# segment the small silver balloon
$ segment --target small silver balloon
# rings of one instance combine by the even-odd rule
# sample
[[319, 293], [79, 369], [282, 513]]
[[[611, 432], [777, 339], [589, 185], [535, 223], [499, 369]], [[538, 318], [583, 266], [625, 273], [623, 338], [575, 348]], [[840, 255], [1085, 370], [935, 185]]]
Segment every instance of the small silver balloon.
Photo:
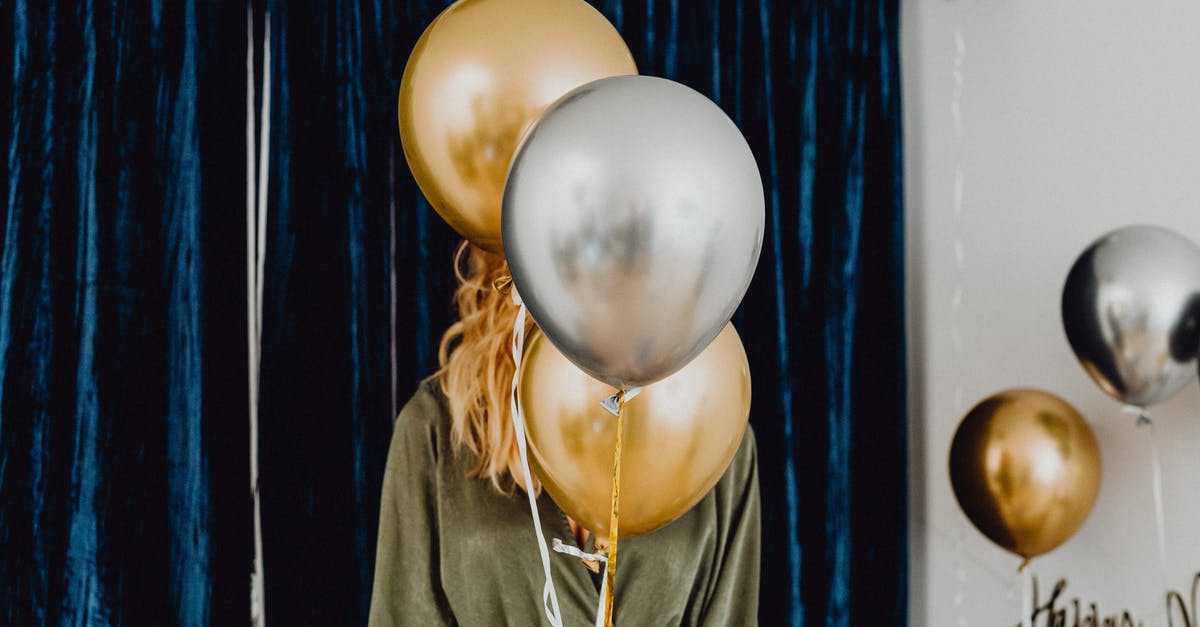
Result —
[[594, 377], [620, 389], [646, 385], [670, 375], [699, 354], [722, 329], [740, 303], [756, 267], [764, 234], [764, 192], [757, 164], [741, 132], [716, 104], [696, 91], [669, 80], [644, 76], [624, 76], [598, 80], [577, 88], [554, 103], [528, 131], [510, 166], [502, 206], [502, 237], [513, 280], [535, 321], [561, 353]]
[[1069, 273], [1062, 296], [1062, 319], [1070, 345], [1087, 373], [1108, 395], [1127, 404], [1144, 408], [1168, 399], [1197, 377], [1196, 357], [1200, 344], [1200, 247], [1175, 231], [1153, 226], [1128, 226], [1112, 232], [1096, 240], [1079, 257]]

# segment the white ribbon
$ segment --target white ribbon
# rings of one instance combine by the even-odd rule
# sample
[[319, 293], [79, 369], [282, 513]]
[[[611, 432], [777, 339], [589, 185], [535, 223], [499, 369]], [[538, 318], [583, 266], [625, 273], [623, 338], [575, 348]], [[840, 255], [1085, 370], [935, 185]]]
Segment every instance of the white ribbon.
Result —
[[588, 553], [574, 546], [565, 543], [554, 537], [552, 549], [556, 552], [572, 556], [584, 560], [603, 562], [607, 563], [607, 556], [604, 552]]
[[1161, 575], [1165, 583], [1167, 579], [1167, 555], [1165, 545], [1165, 522], [1161, 459], [1155, 436], [1154, 425], [1146, 409], [1126, 404], [1123, 408], [1124, 413], [1137, 416], [1137, 427], [1145, 427], [1151, 455], [1152, 491], [1154, 500], [1157, 541], [1160, 560]]
[[595, 617], [594, 627], [604, 627], [605, 601], [607, 594], [607, 571], [608, 567], [606, 555], [604, 559], [605, 564], [601, 574], [601, 578], [602, 584], [599, 593], [599, 599], [596, 618]]
[[517, 442], [525, 486], [545, 577], [545, 584], [543, 592], [543, 609], [552, 627], [563, 627], [560, 608], [552, 577], [549, 553], [544, 535], [541, 527], [538, 507], [532, 486], [532, 480], [528, 461], [524, 422], [518, 395], [520, 368], [522, 362], [525, 334], [526, 309], [515, 288], [511, 292], [513, 301], [520, 306], [514, 325], [512, 352], [515, 367], [512, 382], [510, 406], [513, 425]]
[[251, 575], [251, 624], [255, 627], [265, 627], [264, 569], [258, 455], [258, 402], [260, 394], [261, 340], [263, 321], [263, 294], [266, 242], [271, 91], [271, 36], [269, 11], [264, 14], [263, 68], [261, 109], [258, 118], [261, 124], [259, 138], [261, 146], [257, 161], [259, 169], [256, 177], [255, 168], [256, 157], [255, 144], [256, 118], [255, 113], [254, 30], [253, 9], [247, 6], [247, 27], [246, 174], [247, 282], [249, 441], [250, 486], [253, 509], [253, 532], [254, 554]]
[[1021, 627], [1032, 627], [1033, 616], [1032, 599], [1032, 568], [1026, 563], [1019, 574], [1022, 580], [1022, 592]]
[[556, 537], [553, 541], [553, 551], [581, 559], [605, 563], [601, 573], [600, 572], [602, 584], [599, 594], [599, 602], [594, 627], [603, 627], [604, 617], [604, 605], [607, 592], [607, 556], [605, 552], [600, 551], [593, 553], [587, 553], [572, 545], [566, 544]]
[[[523, 414], [518, 397], [519, 381], [525, 338], [525, 326], [527, 310], [514, 284], [511, 289], [511, 302], [520, 307], [514, 325], [512, 352], [515, 367], [512, 383], [510, 407], [529, 504], [546, 580], [543, 592], [543, 605], [547, 618], [553, 627], [563, 627], [560, 608], [552, 577], [549, 553], [540, 522], [539, 509], [531, 487], [532, 481], [528, 461]], [[603, 552], [587, 553], [554, 537], [553, 548], [555, 552], [604, 563], [601, 575], [602, 581], [594, 627], [604, 627], [605, 598], [607, 594], [607, 555]], [[615, 416], [619, 410], [619, 393], [601, 401], [601, 405]], [[640, 387], [627, 390], [625, 400], [630, 400], [642, 391]]]

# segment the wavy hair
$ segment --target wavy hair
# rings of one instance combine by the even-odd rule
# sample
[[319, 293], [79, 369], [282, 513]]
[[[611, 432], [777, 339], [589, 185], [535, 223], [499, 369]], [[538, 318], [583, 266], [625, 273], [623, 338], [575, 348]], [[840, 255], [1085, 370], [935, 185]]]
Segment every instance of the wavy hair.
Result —
[[459, 319], [447, 329], [440, 342], [438, 380], [447, 400], [452, 422], [452, 442], [456, 449], [465, 448], [475, 455], [476, 461], [469, 475], [490, 480], [497, 491], [509, 494], [514, 486], [522, 488], [520, 461], [510, 414], [511, 383], [515, 368], [511, 355], [513, 329], [518, 310], [508, 295], [495, 287], [496, 282], [509, 276], [507, 264], [502, 256], [487, 252], [464, 241], [455, 252], [454, 264], [458, 285], [453, 299]]

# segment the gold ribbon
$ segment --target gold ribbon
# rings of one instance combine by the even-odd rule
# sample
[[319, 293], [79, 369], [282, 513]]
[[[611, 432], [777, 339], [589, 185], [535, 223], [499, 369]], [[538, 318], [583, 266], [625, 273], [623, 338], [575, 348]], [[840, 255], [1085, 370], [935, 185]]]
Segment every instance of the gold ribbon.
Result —
[[618, 395], [616, 438], [614, 450], [614, 457], [611, 510], [607, 551], [606, 590], [604, 616], [604, 627], [611, 627], [615, 595], [615, 579], [617, 568], [620, 480], [621, 452], [624, 407], [626, 400], [626, 391], [621, 391]]

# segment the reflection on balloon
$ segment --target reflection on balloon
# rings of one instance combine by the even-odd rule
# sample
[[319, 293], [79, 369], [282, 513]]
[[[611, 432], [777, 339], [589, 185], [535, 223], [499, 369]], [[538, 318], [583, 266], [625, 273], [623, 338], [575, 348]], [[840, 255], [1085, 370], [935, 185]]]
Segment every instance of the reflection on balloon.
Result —
[[437, 212], [464, 237], [489, 252], [501, 253], [500, 207], [507, 169], [522, 133], [550, 103], [573, 88], [598, 78], [637, 73], [633, 58], [617, 31], [602, 15], [582, 0], [460, 0], [443, 11], [426, 30], [411, 53], [400, 87], [398, 112], [402, 147], [416, 181]]
[[[650, 532], [669, 523], [693, 507], [721, 477], [739, 447], [747, 424], [751, 394], [748, 362], [740, 340], [731, 323], [698, 357], [671, 376], [647, 388], [625, 405], [622, 463], [620, 534], [623, 539]], [[527, 342], [520, 375], [519, 394], [527, 430], [531, 464], [548, 493], [565, 512], [601, 539], [608, 536], [616, 419], [596, 402], [616, 391], [576, 368], [538, 331]]]
[[618, 389], [647, 385], [668, 375], [696, 356], [720, 332], [742, 299], [757, 264], [764, 231], [764, 194], [757, 164], [741, 132], [713, 101], [687, 87], [658, 77], [624, 76], [591, 82], [558, 100], [531, 128], [513, 161], [504, 195], [503, 237], [513, 279], [534, 319], [558, 349], [581, 369]]
[[1155, 226], [1130, 226], [1113, 231], [1092, 243], [1075, 262], [1067, 278], [1062, 297], [1062, 320], [1070, 345], [1087, 373], [1107, 394], [1124, 403], [1144, 408], [1170, 398], [1196, 377], [1196, 355], [1200, 345], [1200, 247], [1178, 233]]
[[984, 535], [1003, 548], [1027, 560], [1053, 550], [1075, 534], [1088, 517], [1099, 493], [1102, 473], [1099, 445], [1089, 425], [1071, 405], [1054, 395], [1040, 390], [1016, 389], [995, 394], [976, 405], [961, 422], [952, 442], [949, 458], [949, 472], [954, 493], [965, 515]]

